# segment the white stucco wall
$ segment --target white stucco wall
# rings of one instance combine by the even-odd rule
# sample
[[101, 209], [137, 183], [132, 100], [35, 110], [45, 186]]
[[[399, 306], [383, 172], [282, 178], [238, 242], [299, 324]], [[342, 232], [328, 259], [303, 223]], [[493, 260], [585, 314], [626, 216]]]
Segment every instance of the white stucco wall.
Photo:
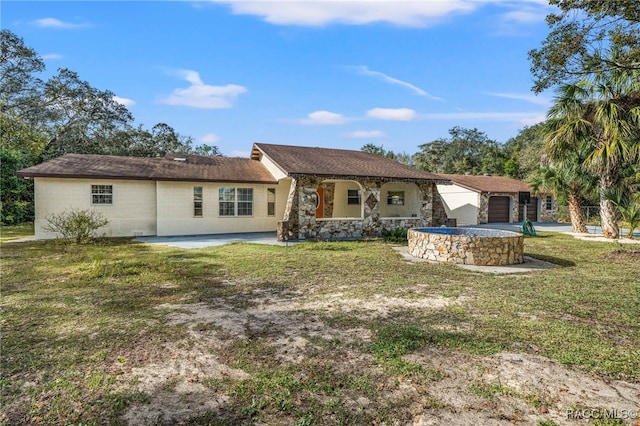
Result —
[[[161, 236], [176, 235], [188, 235], [276, 231], [277, 221], [282, 219], [289, 189], [290, 179], [284, 179], [278, 184], [245, 184], [194, 182], [179, 182], [161, 181], [157, 182], [157, 235]], [[219, 191], [220, 187], [253, 188], [253, 216], [219, 216]], [[203, 190], [203, 217], [194, 217], [193, 186], [201, 186]], [[276, 188], [276, 209], [274, 216], [267, 216], [267, 188]]]
[[334, 198], [333, 213], [333, 218], [361, 218], [363, 214], [363, 209], [362, 204], [365, 200], [362, 200], [362, 192], [361, 197], [360, 204], [348, 204], [348, 190], [362, 190], [361, 186], [356, 181], [336, 181], [335, 184]]
[[[389, 217], [412, 217], [412, 215], [420, 216], [421, 208], [422, 204], [421, 193], [416, 183], [393, 182], [391, 183], [386, 183], [381, 187], [380, 196], [380, 215], [382, 218]], [[404, 191], [404, 205], [393, 205], [387, 204], [387, 197], [389, 191], [393, 192], [398, 191]]]
[[[98, 233], [113, 237], [119, 236], [150, 235], [156, 235], [156, 197], [155, 182], [139, 180], [77, 179], [35, 178], [35, 236], [39, 239], [48, 239], [55, 238], [56, 234], [47, 232], [43, 229], [48, 223], [46, 218], [51, 214], [58, 214], [70, 209], [90, 209], [100, 213], [110, 222], [107, 226], [99, 229]], [[109, 205], [91, 205], [91, 185], [112, 185], [113, 193], [113, 203]]]
[[480, 205], [479, 194], [475, 192], [455, 184], [451, 185], [436, 185], [443, 201], [448, 218], [455, 218], [458, 226], [471, 225], [476, 225], [478, 222], [478, 214]]

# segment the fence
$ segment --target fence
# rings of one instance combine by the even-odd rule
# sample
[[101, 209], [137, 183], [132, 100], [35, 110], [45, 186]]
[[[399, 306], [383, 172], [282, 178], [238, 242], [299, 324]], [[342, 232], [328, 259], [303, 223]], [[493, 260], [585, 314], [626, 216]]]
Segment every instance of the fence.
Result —
[[[600, 216], [599, 214], [600, 210], [600, 206], [582, 206], [581, 209], [584, 215], [587, 224], [594, 225], [600, 225]], [[558, 213], [558, 221], [571, 223], [568, 206], [560, 206]]]

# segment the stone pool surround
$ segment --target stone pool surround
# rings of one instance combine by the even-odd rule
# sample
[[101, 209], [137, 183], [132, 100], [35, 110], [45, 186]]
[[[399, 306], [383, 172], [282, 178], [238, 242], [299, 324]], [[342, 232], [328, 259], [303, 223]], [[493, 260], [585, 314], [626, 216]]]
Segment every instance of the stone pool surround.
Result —
[[523, 235], [515, 232], [472, 228], [413, 228], [408, 230], [408, 250], [410, 254], [416, 257], [434, 261], [469, 265], [492, 266], [518, 264], [523, 263], [524, 243]]

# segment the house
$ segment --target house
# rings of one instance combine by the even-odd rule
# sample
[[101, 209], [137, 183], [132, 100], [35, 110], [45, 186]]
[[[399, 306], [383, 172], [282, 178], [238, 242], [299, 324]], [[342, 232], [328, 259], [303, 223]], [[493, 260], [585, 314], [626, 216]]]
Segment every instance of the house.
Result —
[[436, 185], [445, 206], [446, 213], [449, 218], [455, 218], [459, 226], [489, 223], [511, 223], [524, 221], [525, 216], [534, 222], [556, 222], [558, 217], [558, 202], [550, 195], [533, 196], [531, 187], [527, 183], [504, 176], [482, 176], [447, 174], [440, 174], [442, 178], [452, 181], [452, 185]]
[[448, 183], [447, 179], [376, 155], [359, 151], [255, 143], [250, 158], [213, 157], [190, 155], [168, 155], [163, 158], [148, 158], [71, 154], [19, 171], [18, 176], [35, 179], [35, 231], [37, 239], [56, 238], [45, 230], [48, 216], [72, 208], [93, 210], [102, 214], [110, 223], [100, 230], [108, 236], [163, 236], [275, 231], [279, 240], [360, 238], [379, 236], [383, 230], [421, 226], [438, 226], [445, 223], [446, 217], [436, 186]]

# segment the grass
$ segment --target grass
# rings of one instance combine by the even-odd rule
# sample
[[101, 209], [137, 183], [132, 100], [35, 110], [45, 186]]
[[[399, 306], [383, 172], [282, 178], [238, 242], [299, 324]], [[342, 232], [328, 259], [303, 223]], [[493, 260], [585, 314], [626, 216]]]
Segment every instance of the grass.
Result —
[[32, 236], [34, 235], [34, 227], [33, 223], [27, 223], [19, 225], [13, 226], [8, 226], [2, 225], [0, 228], [0, 242], [3, 242], [15, 239]]
[[[387, 244], [375, 242], [304, 243], [288, 247], [236, 244], [193, 251], [134, 243], [127, 239], [109, 239], [85, 246], [59, 244], [53, 241], [2, 244], [2, 369], [0, 379], [0, 424], [121, 424], [129, 406], [150, 402], [159, 393], [176, 392], [184, 378], [170, 375], [152, 391], [140, 388], [135, 369], [166, 362], [168, 346], [188, 354], [199, 350], [244, 375], [222, 374], [193, 379], [210, 392], [224, 396], [223, 408], [199, 412], [181, 421], [196, 425], [226, 425], [282, 422], [288, 424], [351, 424], [408, 422], [426, 409], [441, 409], [447, 405], [429, 394], [429, 385], [445, 378], [443, 372], [410, 358], [431, 348], [484, 356], [502, 351], [527, 352], [552, 358], [573, 369], [608, 378], [640, 382], [640, 282], [640, 255], [615, 243], [586, 243], [567, 236], [552, 234], [526, 239], [526, 254], [565, 265], [561, 268], [523, 275], [504, 276], [472, 272], [446, 265], [404, 263]], [[190, 325], [170, 320], [182, 306], [192, 304], [230, 309], [247, 328], [244, 336], [235, 336], [216, 323], [199, 320]], [[465, 301], [436, 311], [411, 307], [390, 307], [386, 316], [377, 316], [364, 306], [351, 310], [341, 309], [340, 300], [421, 300], [430, 297]], [[280, 327], [293, 327], [308, 344], [297, 352], [298, 360], [284, 359], [280, 342], [285, 334]], [[273, 297], [272, 307], [287, 307], [291, 298], [307, 307], [285, 313], [277, 309], [264, 317], [258, 317], [256, 296]], [[470, 383], [471, 392], [489, 398], [510, 391], [506, 388], [477, 384]], [[222, 343], [206, 346], [190, 333], [195, 330], [199, 336], [215, 336]], [[2, 228], [2, 239], [26, 234], [29, 230]], [[402, 392], [407, 382], [422, 390], [414, 394]], [[287, 320], [261, 326], [259, 318]], [[315, 307], [314, 302], [331, 299], [334, 305]], [[332, 335], [317, 331], [312, 325], [321, 323]], [[368, 337], [360, 340], [345, 338], [350, 332]]]

